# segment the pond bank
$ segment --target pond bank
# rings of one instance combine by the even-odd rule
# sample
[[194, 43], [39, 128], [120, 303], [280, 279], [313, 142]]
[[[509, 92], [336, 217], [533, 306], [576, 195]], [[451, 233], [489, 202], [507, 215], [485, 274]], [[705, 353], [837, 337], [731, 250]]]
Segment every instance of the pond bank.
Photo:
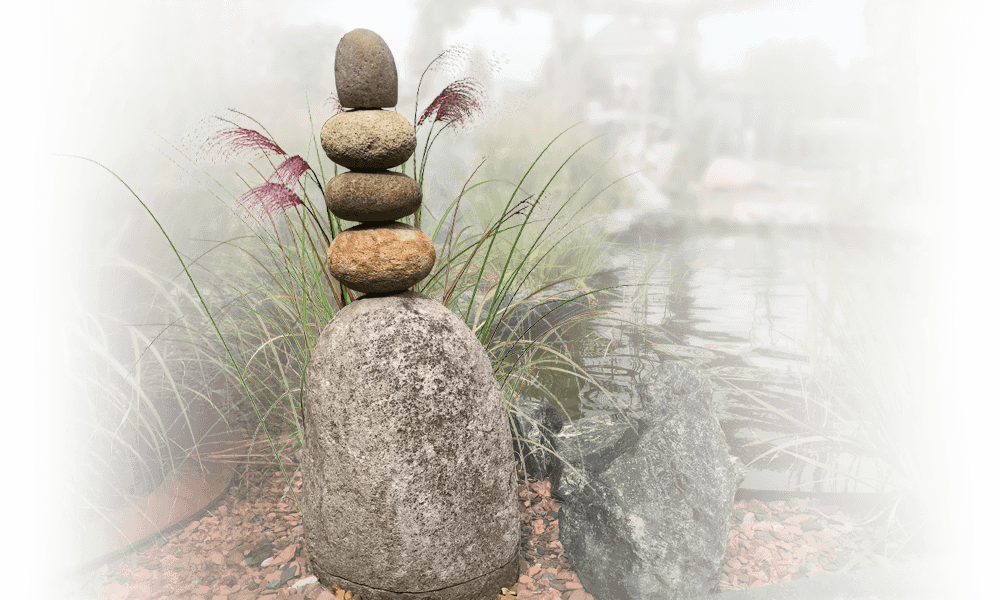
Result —
[[817, 240], [827, 237], [839, 244], [865, 249], [886, 239], [895, 240], [911, 245], [917, 245], [921, 237], [916, 231], [908, 231], [904, 228], [878, 227], [867, 225], [847, 225], [839, 223], [784, 223], [766, 220], [746, 221], [732, 217], [716, 216], [706, 219], [699, 216], [695, 211], [675, 210], [671, 209], [656, 211], [633, 208], [623, 208], [606, 215], [591, 217], [599, 230], [612, 236], [613, 241], [629, 242], [642, 240], [646, 241], [700, 235], [728, 236], [733, 235], [757, 235], [763, 237], [773, 237], [779, 235]]

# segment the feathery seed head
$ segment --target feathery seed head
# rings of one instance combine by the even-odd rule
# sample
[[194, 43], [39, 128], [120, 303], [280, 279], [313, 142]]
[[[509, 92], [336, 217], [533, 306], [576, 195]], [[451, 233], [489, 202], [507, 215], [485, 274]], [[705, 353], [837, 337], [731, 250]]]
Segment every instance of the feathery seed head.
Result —
[[338, 98], [335, 94], [331, 94], [327, 99], [326, 103], [332, 103], [334, 106], [334, 115], [338, 114], [344, 111], [344, 109]]
[[445, 122], [447, 127], [458, 123], [464, 125], [467, 118], [471, 117], [474, 112], [482, 113], [482, 104], [480, 99], [484, 94], [480, 85], [474, 80], [470, 78], [465, 78], [448, 85], [423, 112], [416, 125], [420, 125], [429, 118], [433, 117], [432, 122]]
[[276, 143], [265, 135], [257, 131], [243, 127], [238, 127], [224, 131], [220, 131], [207, 140], [204, 149], [205, 155], [209, 164], [224, 166], [234, 163], [246, 164], [252, 157], [256, 157], [261, 152], [284, 155], [285, 151]]
[[[194, 118], [179, 130], [167, 138], [167, 145], [184, 154], [195, 172], [204, 172], [210, 169], [225, 169], [235, 164], [245, 166], [263, 154], [285, 155], [285, 151], [272, 140], [259, 132], [239, 126], [247, 117], [240, 112], [224, 106], [214, 106], [204, 113]], [[193, 184], [194, 180], [189, 176], [182, 176], [177, 183], [182, 187]]]
[[509, 59], [503, 54], [492, 50], [487, 54], [483, 49], [478, 47], [473, 50], [464, 44], [460, 43], [449, 47], [434, 59], [428, 69], [430, 71], [446, 71], [450, 77], [455, 77], [465, 69], [470, 68], [472, 76], [477, 76], [484, 79], [489, 71], [490, 74], [503, 70], [505, 64], [509, 64]]
[[466, 65], [470, 54], [470, 49], [464, 44], [459, 43], [449, 47], [438, 55], [432, 62], [429, 68], [432, 71], [444, 71], [453, 77]]
[[293, 206], [299, 206], [304, 204], [300, 197], [288, 186], [282, 183], [275, 183], [270, 181], [249, 190], [240, 197], [238, 201], [245, 209], [248, 214], [253, 208], [265, 215], [273, 215]]
[[277, 167], [264, 184], [249, 189], [233, 202], [232, 213], [240, 213], [240, 218], [245, 224], [258, 230], [271, 231], [277, 227], [279, 217], [287, 210], [303, 204], [302, 199], [295, 192], [295, 187], [303, 173], [309, 170], [309, 165], [297, 155], [286, 159]]
[[[457, 124], [465, 125], [466, 119], [474, 112], [484, 113], [486, 93], [479, 82], [491, 80], [492, 72], [499, 70], [507, 60], [504, 56], [493, 51], [488, 54], [480, 48], [472, 50], [464, 44], [457, 44], [449, 47], [435, 58], [420, 77], [421, 82], [428, 71], [446, 71], [453, 77], [463, 70], [471, 68], [473, 75], [459, 80], [446, 87], [416, 121], [415, 128], [430, 118], [434, 122], [446, 122], [445, 128]], [[418, 98], [421, 85], [418, 85]]]
[[268, 179], [268, 183], [280, 183], [287, 187], [292, 188], [298, 181], [301, 176], [307, 171], [312, 169], [307, 162], [298, 155], [295, 155], [282, 162]]

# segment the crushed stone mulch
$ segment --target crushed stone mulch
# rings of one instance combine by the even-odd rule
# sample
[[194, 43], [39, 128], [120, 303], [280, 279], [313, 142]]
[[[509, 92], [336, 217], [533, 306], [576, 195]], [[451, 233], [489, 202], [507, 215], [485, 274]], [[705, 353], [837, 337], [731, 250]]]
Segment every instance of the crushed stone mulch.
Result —
[[[349, 591], [322, 586], [313, 576], [302, 538], [301, 515], [280, 471], [273, 466], [245, 472], [218, 504], [202, 512], [200, 517], [142, 549], [60, 583], [61, 598], [115, 600], [247, 600], [264, 599], [357, 600]], [[846, 515], [833, 506], [821, 506], [807, 498], [796, 502], [741, 500], [734, 505], [725, 563], [717, 591], [762, 586], [791, 579], [888, 563], [885, 531], [873, 524], [860, 526], [858, 517]], [[559, 539], [559, 503], [551, 497], [550, 480], [525, 479], [518, 466], [521, 527], [521, 576], [514, 589], [502, 590], [497, 600], [593, 600], [568, 562]], [[302, 474], [296, 470], [291, 484], [296, 493], [301, 492]]]

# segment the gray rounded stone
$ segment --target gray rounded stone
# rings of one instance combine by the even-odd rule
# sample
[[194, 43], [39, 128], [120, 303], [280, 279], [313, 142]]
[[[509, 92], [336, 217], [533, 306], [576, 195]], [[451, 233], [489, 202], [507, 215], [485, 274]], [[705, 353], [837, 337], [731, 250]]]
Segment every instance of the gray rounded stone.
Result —
[[404, 223], [392, 221], [379, 223], [364, 223], [342, 231], [336, 236], [327, 253], [328, 266], [333, 276], [350, 289], [364, 293], [386, 293], [404, 291], [425, 278], [432, 270], [436, 256], [435, 248], [427, 235], [419, 229]]
[[338, 312], [316, 341], [307, 371], [303, 463], [304, 490], [303, 497], [304, 536], [314, 573], [324, 585], [337, 585], [370, 600], [493, 600], [503, 587], [512, 588], [519, 577], [519, 518], [513, 445], [502, 394], [485, 350], [465, 323], [437, 301], [411, 291], [393, 295], [362, 297]]
[[325, 197], [327, 206], [333, 214], [342, 219], [359, 222], [396, 220], [415, 213], [420, 207], [422, 199], [422, 190], [413, 178], [403, 174], [386, 170], [374, 173], [345, 172], [330, 179], [325, 190]]
[[393, 56], [387, 44], [378, 34], [367, 29], [358, 28], [345, 34], [338, 44], [335, 57], [335, 77], [338, 99], [344, 108], [386, 108], [396, 106], [398, 101], [398, 76]]
[[321, 130], [321, 143], [327, 155], [333, 162], [353, 170], [374, 171], [389, 169], [401, 165], [412, 156], [416, 146], [416, 136], [414, 128], [404, 116], [396, 112], [377, 109], [360, 109], [338, 113], [326, 121]]

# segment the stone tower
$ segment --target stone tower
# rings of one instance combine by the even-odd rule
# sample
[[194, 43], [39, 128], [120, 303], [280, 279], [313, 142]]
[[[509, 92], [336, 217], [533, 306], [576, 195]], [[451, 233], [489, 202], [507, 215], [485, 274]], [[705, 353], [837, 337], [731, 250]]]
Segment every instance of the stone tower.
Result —
[[320, 138], [329, 159], [351, 170], [329, 180], [325, 195], [328, 208], [340, 218], [361, 223], [336, 235], [327, 255], [332, 276], [362, 296], [338, 312], [321, 334], [313, 350], [307, 374], [303, 463], [304, 491], [303, 499], [304, 535], [313, 569], [322, 583], [347, 589], [367, 600], [493, 600], [503, 587], [512, 588], [518, 579], [519, 522], [514, 452], [503, 398], [485, 350], [468, 326], [440, 302], [408, 290], [433, 270], [435, 247], [422, 231], [395, 220], [417, 212], [423, 198], [415, 179], [387, 170], [402, 164], [415, 152], [415, 128], [399, 113], [382, 110], [397, 105], [398, 83], [394, 58], [382, 38], [370, 30], [355, 29], [344, 36], [337, 47], [335, 69], [338, 97], [345, 110], [325, 122]]

